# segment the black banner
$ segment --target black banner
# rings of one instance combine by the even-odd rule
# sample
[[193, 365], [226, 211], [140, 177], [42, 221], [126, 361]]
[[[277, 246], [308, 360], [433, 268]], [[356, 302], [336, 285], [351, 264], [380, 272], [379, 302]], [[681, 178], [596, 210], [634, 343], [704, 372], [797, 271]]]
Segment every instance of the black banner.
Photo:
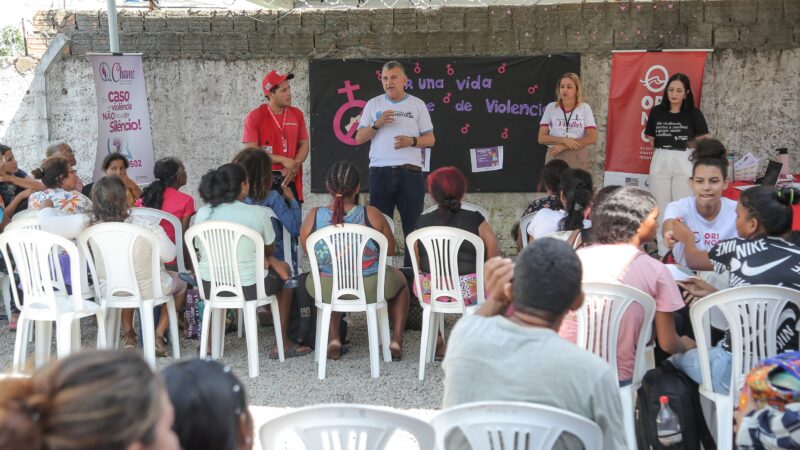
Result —
[[[403, 59], [408, 79], [406, 92], [419, 98], [428, 105], [437, 142], [430, 153], [430, 169], [451, 165], [460, 169], [468, 179], [470, 192], [530, 192], [535, 190], [544, 161], [546, 147], [537, 143], [540, 119], [547, 104], [555, 100], [556, 85], [561, 74], [580, 71], [580, 54], [559, 54], [528, 57], [435, 58]], [[324, 178], [327, 169], [333, 162], [344, 159], [353, 160], [361, 170], [362, 177], [361, 190], [367, 191], [369, 142], [357, 146], [354, 139], [362, 109], [368, 100], [384, 92], [379, 78], [384, 60], [346, 60], [323, 59], [310, 61], [310, 102], [312, 158], [311, 168], [312, 192], [325, 192]], [[502, 170], [473, 172], [473, 149], [477, 149], [477, 166], [498, 164], [498, 147], [502, 147]]]

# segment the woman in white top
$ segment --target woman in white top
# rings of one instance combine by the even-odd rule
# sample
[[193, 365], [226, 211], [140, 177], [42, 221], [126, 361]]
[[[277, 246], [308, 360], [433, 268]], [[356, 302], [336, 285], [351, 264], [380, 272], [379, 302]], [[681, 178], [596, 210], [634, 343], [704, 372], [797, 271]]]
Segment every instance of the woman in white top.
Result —
[[728, 163], [724, 146], [716, 139], [707, 139], [698, 142], [697, 147], [692, 156], [693, 168], [690, 183], [694, 195], [669, 203], [664, 213], [663, 238], [667, 248], [672, 249], [673, 257], [678, 264], [686, 265], [684, 254], [684, 245], [675, 238], [673, 230], [676, 221], [681, 222], [693, 231], [696, 248], [703, 250], [708, 250], [720, 241], [737, 237], [736, 222], [736, 201], [721, 197], [728, 184], [726, 178]]
[[[87, 214], [69, 214], [52, 207], [46, 207], [39, 212], [38, 217], [42, 230], [75, 240], [84, 229], [96, 223], [111, 222], [124, 222], [142, 227], [154, 233], [159, 238], [159, 256], [162, 263], [172, 261], [176, 256], [176, 246], [166, 234], [158, 221], [139, 216], [131, 216], [125, 183], [116, 174], [102, 178], [95, 183], [92, 192], [94, 202], [91, 217]], [[151, 257], [145, 245], [134, 245], [134, 267], [142, 296], [148, 297], [153, 295], [150, 260]], [[159, 282], [163, 293], [174, 296], [176, 309], [182, 310], [187, 287], [186, 283], [180, 280], [175, 272], [166, 271], [162, 266]], [[166, 305], [163, 305], [160, 317], [155, 331], [156, 335], [156, 356], [168, 356], [164, 337], [169, 325]], [[137, 338], [133, 326], [133, 309], [123, 309], [122, 314], [123, 331], [123, 346], [128, 347], [137, 347]], [[103, 279], [105, 272], [101, 252], [94, 253], [99, 278]]]
[[556, 210], [552, 209], [541, 209], [528, 226], [527, 230], [529, 241], [546, 237], [554, 237], [567, 241], [575, 247], [579, 246], [581, 241], [580, 234], [585, 230], [591, 228], [591, 223], [585, 219], [585, 214], [591, 204], [593, 193], [592, 179], [589, 173], [580, 169], [568, 169], [563, 173], [559, 187], [559, 194], [563, 209]]
[[571, 168], [577, 168], [588, 170], [589, 162], [587, 147], [595, 143], [597, 138], [596, 123], [590, 106], [584, 102], [584, 97], [582, 83], [579, 76], [574, 73], [566, 73], [560, 78], [556, 91], [557, 100], [547, 105], [541, 120], [537, 143], [548, 146], [546, 161], [554, 158], [561, 159], [567, 162]]

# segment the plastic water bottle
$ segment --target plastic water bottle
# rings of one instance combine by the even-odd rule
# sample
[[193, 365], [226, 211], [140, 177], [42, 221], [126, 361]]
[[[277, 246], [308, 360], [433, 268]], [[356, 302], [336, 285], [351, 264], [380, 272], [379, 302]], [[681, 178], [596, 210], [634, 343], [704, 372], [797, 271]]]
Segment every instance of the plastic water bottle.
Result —
[[660, 408], [656, 421], [657, 434], [660, 444], [666, 447], [672, 446], [682, 442], [682, 436], [679, 419], [669, 406], [669, 399], [666, 395], [659, 398]]

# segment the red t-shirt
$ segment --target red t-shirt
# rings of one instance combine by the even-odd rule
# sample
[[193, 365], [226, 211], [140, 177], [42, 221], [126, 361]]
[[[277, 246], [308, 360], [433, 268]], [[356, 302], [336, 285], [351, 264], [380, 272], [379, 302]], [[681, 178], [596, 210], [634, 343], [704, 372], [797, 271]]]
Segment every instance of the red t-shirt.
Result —
[[[268, 105], [263, 104], [248, 113], [245, 119], [242, 142], [257, 142], [262, 148], [271, 147], [272, 153], [294, 159], [297, 153], [299, 142], [303, 140], [308, 140], [308, 134], [303, 113], [297, 108], [289, 106], [285, 108], [283, 113], [275, 115], [270, 111]], [[282, 150], [276, 149], [270, 141], [271, 136], [282, 132], [286, 145]], [[294, 181], [296, 185], [299, 199], [303, 201], [302, 176], [302, 167], [298, 172]], [[282, 164], [273, 164], [272, 170], [277, 171], [283, 169]]]

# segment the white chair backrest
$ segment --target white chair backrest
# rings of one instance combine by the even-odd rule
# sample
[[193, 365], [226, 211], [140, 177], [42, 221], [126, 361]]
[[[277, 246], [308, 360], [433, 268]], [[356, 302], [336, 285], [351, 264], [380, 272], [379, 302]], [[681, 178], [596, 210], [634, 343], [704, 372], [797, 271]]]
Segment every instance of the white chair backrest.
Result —
[[135, 207], [130, 210], [132, 216], [142, 216], [155, 218], [161, 220], [165, 220], [171, 224], [174, 230], [178, 270], [181, 274], [187, 272], [183, 250], [183, 230], [181, 221], [175, 215], [157, 209], [144, 207]]
[[434, 431], [430, 424], [413, 416], [376, 406], [351, 404], [325, 404], [301, 408], [266, 422], [260, 429], [259, 434], [262, 448], [276, 450], [283, 448], [281, 437], [293, 433], [299, 437], [306, 449], [375, 450], [384, 449], [397, 429], [403, 430], [414, 436], [421, 450], [430, 450], [434, 448]]
[[[107, 301], [117, 298], [131, 301], [131, 295], [135, 299], [143, 300], [134, 264], [134, 249], [139, 246], [149, 246], [149, 276], [152, 283], [152, 298], [160, 298], [168, 294], [161, 291], [160, 273], [161, 269], [159, 240], [155, 233], [142, 227], [122, 222], [107, 222], [94, 225], [83, 230], [78, 238], [78, 243], [87, 260], [93, 279], [102, 281], [94, 284], [100, 298]], [[104, 276], [100, 277], [98, 270], [98, 255], [102, 259]]]
[[[270, 219], [270, 222], [273, 219], [281, 224], [282, 231], [284, 261], [289, 264], [289, 266], [292, 271], [292, 275], [297, 275], [298, 273], [295, 273], [293, 260], [292, 253], [292, 237], [290, 233], [286, 227], [280, 222], [280, 220], [272, 209], [268, 207], [264, 207], [267, 211], [267, 215]], [[298, 266], [298, 271], [299, 273], [299, 264]]]
[[800, 291], [784, 287], [760, 285], [733, 288], [717, 292], [706, 297], [692, 305], [690, 314], [700, 357], [700, 362], [703, 384], [710, 391], [712, 386], [709, 363], [708, 352], [710, 345], [710, 335], [708, 314], [715, 308], [719, 310], [725, 318], [729, 326], [728, 330], [731, 336], [732, 372], [731, 390], [735, 393], [739, 391], [747, 373], [764, 359], [777, 355], [777, 333], [780, 315], [789, 302], [800, 308]]
[[[244, 301], [244, 297], [237, 255], [237, 249], [244, 239], [250, 239], [255, 247], [254, 259], [255, 263], [257, 298], [267, 298], [264, 289], [264, 269], [262, 261], [264, 260], [264, 243], [262, 235], [250, 228], [237, 223], [224, 221], [207, 221], [191, 226], [186, 232], [186, 243], [189, 247], [191, 260], [198, 279], [198, 288], [203, 299], [240, 301]], [[198, 252], [208, 261], [210, 281], [210, 292], [205, 292], [200, 276]], [[231, 293], [237, 297], [218, 297], [222, 293]]]
[[394, 234], [395, 230], [395, 224], [393, 218], [386, 214], [383, 214], [391, 230], [392, 234]]
[[28, 217], [14, 220], [6, 225], [5, 231], [10, 231], [20, 229], [29, 229], [42, 230], [37, 216], [33, 215]]
[[[434, 226], [419, 229], [409, 234], [406, 239], [415, 275], [420, 271], [415, 244], [419, 243], [426, 251], [431, 273], [430, 285], [432, 306], [436, 300], [437, 307], [460, 309], [463, 314], [467, 312], [459, 280], [459, 275], [467, 275], [458, 273], [458, 251], [465, 241], [474, 246], [476, 253], [476, 269], [478, 304], [484, 303], [484, 287], [483, 264], [485, 252], [484, 244], [480, 237], [467, 231], [452, 227]], [[423, 292], [419, 277], [415, 276], [417, 292]], [[458, 299], [458, 304], [444, 302], [445, 298]]]
[[636, 369], [633, 382], [637, 386], [644, 373], [644, 360], [646, 347], [651, 335], [656, 306], [653, 298], [647, 294], [635, 288], [621, 284], [601, 282], [584, 282], [582, 286], [585, 297], [584, 304], [576, 312], [578, 324], [578, 330], [577, 345], [606, 361], [618, 375], [617, 358], [617, 345], [619, 333], [619, 327], [624, 313], [635, 303], [640, 305], [644, 312], [634, 360]]
[[[477, 205], [467, 202], [461, 202], [461, 209], [479, 212], [483, 216], [485, 220], [489, 221], [489, 215], [487, 210]], [[437, 210], [438, 205], [433, 205], [425, 210], [421, 214], [426, 214]]]
[[21, 219], [25, 219], [37, 216], [40, 210], [36, 209], [29, 209], [31, 208], [20, 211], [18, 211], [12, 216], [11, 221], [16, 221]]
[[[327, 248], [330, 255], [332, 268], [332, 305], [356, 305], [365, 306], [367, 297], [363, 280], [363, 267], [362, 262], [367, 244], [371, 240], [377, 243], [379, 250], [377, 280], [377, 299], [379, 303], [385, 301], [384, 294], [384, 287], [388, 241], [382, 233], [366, 226], [354, 224], [345, 224], [336, 226], [326, 226], [314, 232], [307, 238], [306, 247], [314, 279], [316, 302], [321, 301], [322, 297], [319, 262], [314, 249], [318, 242]], [[350, 296], [356, 296], [358, 300], [341, 299]]]
[[528, 226], [533, 220], [535, 216], [538, 211], [526, 215], [521, 218], [519, 224], [519, 233], [522, 244], [523, 249], [529, 245], [529, 236], [527, 230]]
[[[7, 262], [13, 259], [17, 274], [9, 270], [12, 285], [18, 285], [17, 276], [25, 299], [25, 307], [52, 310], [56, 315], [60, 313], [60, 304], [55, 300], [57, 296], [61, 298], [67, 297], [71, 298], [74, 312], [83, 311], [82, 283], [72, 283], [72, 295], [67, 294], [59, 256], [63, 251], [69, 258], [69, 268], [74, 280], [81, 275], [81, 256], [77, 247], [72, 241], [57, 235], [34, 229], [15, 229], [0, 234], [0, 251]], [[16, 306], [23, 309], [16, 289], [11, 289]]]
[[474, 402], [460, 405], [446, 409], [436, 416], [431, 421], [436, 433], [437, 449], [445, 449], [445, 439], [450, 432], [457, 428], [461, 431], [473, 450], [507, 449], [512, 450], [551, 450], [562, 432], [568, 432], [581, 440], [586, 450], [600, 450], [603, 445], [603, 434], [599, 426], [586, 418], [565, 410], [549, 406], [523, 402]]

